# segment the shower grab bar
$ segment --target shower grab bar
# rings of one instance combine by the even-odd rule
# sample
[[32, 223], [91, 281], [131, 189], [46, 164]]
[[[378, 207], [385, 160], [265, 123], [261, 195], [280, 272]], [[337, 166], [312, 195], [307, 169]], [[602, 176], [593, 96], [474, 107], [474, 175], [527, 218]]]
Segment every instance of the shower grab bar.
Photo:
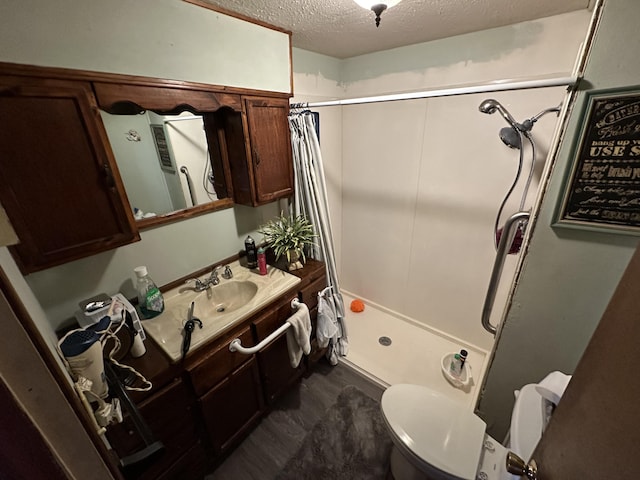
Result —
[[[236, 338], [232, 340], [229, 346], [229, 350], [232, 352], [237, 352], [248, 355], [253, 354], [257, 352], [266, 346], [278, 337], [292, 325], [287, 321], [281, 326], [256, 345], [252, 347], [242, 347], [240, 338]], [[301, 303], [296, 297], [291, 302], [291, 307], [296, 311], [301, 304]]]
[[179, 171], [184, 174], [186, 178], [188, 188], [192, 204], [192, 206], [197, 206], [197, 202], [194, 189], [193, 183], [189, 172], [186, 166], [182, 166]]
[[506, 256], [515, 237], [516, 227], [530, 218], [530, 212], [521, 211], [515, 213], [506, 221], [498, 246], [495, 260], [482, 312], [482, 326], [490, 333], [495, 336], [498, 328], [490, 323], [490, 318], [494, 303]]

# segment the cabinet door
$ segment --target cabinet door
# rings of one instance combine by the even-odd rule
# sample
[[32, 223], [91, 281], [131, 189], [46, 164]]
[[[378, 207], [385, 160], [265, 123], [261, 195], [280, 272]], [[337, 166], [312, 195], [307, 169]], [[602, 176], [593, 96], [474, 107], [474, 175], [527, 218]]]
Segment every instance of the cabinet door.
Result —
[[289, 111], [288, 99], [251, 98], [245, 98], [245, 104], [248, 128], [250, 140], [255, 192], [255, 200], [260, 204], [271, 202], [279, 198], [293, 195], [293, 169], [291, 140], [287, 116]]
[[133, 217], [106, 136], [89, 83], [76, 81], [63, 81], [7, 76], [0, 76], [0, 200], [20, 240], [19, 244], [11, 249], [18, 264], [25, 274], [139, 240]]
[[[194, 410], [195, 399], [179, 378], [161, 390], [141, 403], [138, 408], [141, 415], [147, 424], [155, 439], [161, 441], [165, 448], [163, 454], [158, 457], [130, 466], [124, 474], [127, 479], [145, 480], [156, 479], [160, 473], [166, 470], [199, 441], [201, 434]], [[107, 436], [112, 446], [121, 458], [131, 455], [142, 450], [145, 446], [143, 439], [138, 432], [131, 417], [126, 414], [123, 423], [107, 427]]]
[[263, 404], [257, 365], [255, 358], [251, 358], [228, 377], [201, 398], [201, 407], [205, 423], [211, 438], [212, 445], [216, 453], [224, 451], [247, 433], [259, 418], [262, 412]]
[[[301, 361], [299, 366], [295, 368], [291, 366], [286, 337], [286, 332], [257, 353], [257, 354], [266, 402], [270, 405], [285, 392], [290, 385], [303, 375], [305, 367], [305, 362]], [[261, 317], [254, 321], [254, 329], [256, 333], [257, 341], [260, 341], [284, 324], [287, 318], [292, 314], [288, 301], [284, 306]]]
[[224, 149], [228, 159], [234, 199], [236, 203], [252, 206], [268, 203], [280, 198], [293, 195], [293, 174], [292, 151], [288, 121], [287, 117], [289, 108], [287, 99], [255, 97], [243, 97], [243, 111], [239, 112], [226, 110], [220, 113], [220, 121], [224, 126]]

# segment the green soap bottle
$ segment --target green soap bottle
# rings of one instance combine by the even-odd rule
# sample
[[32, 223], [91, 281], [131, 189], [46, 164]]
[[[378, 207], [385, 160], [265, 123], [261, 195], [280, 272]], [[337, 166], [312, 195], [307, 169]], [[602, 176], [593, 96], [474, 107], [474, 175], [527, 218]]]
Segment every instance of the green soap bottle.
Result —
[[160, 314], [164, 311], [164, 300], [162, 294], [157, 286], [149, 276], [146, 266], [139, 266], [134, 269], [137, 279], [137, 283], [138, 309], [141, 315], [142, 319], [148, 319], [153, 318]]

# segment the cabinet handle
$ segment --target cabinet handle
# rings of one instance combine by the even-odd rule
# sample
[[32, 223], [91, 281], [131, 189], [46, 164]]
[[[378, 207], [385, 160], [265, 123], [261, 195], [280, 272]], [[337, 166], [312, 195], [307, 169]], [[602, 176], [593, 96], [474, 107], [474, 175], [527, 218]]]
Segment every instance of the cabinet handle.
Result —
[[111, 170], [109, 166], [110, 165], [104, 164], [102, 168], [106, 186], [111, 189], [115, 188], [115, 182], [112, 171]]
[[260, 162], [261, 162], [260, 157], [257, 151], [254, 148], [253, 152], [254, 160], [256, 166], [259, 166]]

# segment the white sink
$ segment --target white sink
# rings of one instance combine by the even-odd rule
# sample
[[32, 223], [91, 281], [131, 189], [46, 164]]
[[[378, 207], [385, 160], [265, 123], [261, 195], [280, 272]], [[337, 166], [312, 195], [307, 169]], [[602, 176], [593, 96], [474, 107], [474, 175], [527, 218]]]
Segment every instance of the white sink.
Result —
[[[191, 303], [194, 302], [194, 316], [202, 321], [203, 329], [196, 327], [192, 333], [190, 351], [233, 327], [264, 307], [281, 294], [298, 284], [302, 280], [298, 277], [270, 266], [267, 275], [263, 276], [256, 271], [242, 266], [237, 261], [230, 264], [234, 277], [227, 280], [220, 278], [220, 283], [200, 293], [181, 286], [164, 293], [165, 311], [160, 315], [152, 319], [141, 321], [148, 336], [152, 337], [174, 363], [182, 358], [183, 329]], [[292, 299], [296, 296], [292, 292]]]
[[196, 299], [196, 308], [200, 313], [206, 317], [214, 316], [218, 313], [230, 313], [247, 304], [254, 298], [258, 291], [258, 286], [255, 282], [247, 281], [230, 280], [213, 287], [210, 291], [204, 292]]

